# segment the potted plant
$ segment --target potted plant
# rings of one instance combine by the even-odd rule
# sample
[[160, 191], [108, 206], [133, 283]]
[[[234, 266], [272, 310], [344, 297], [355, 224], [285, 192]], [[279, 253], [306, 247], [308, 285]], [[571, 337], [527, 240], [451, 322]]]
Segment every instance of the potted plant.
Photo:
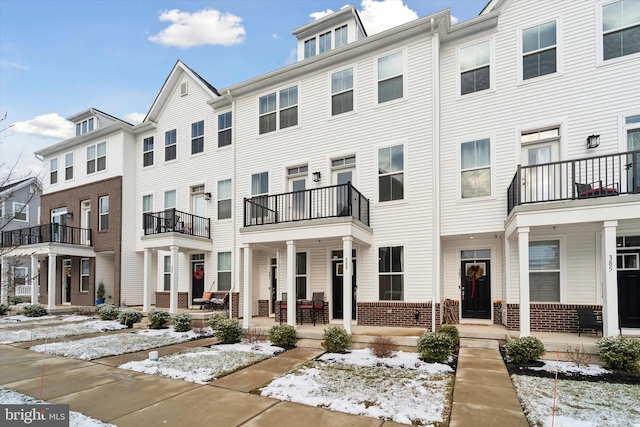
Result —
[[99, 305], [104, 303], [105, 290], [104, 283], [100, 281], [97, 288], [96, 295], [96, 305]]

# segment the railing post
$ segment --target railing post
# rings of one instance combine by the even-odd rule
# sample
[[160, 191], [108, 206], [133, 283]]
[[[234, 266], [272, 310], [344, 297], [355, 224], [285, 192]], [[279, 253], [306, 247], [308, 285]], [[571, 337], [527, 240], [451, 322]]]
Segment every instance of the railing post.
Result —
[[570, 184], [572, 189], [571, 193], [572, 195], [572, 199], [575, 199], [577, 195], [576, 192], [576, 173], [575, 162], [571, 162], [571, 184]]
[[348, 187], [348, 194], [347, 192], [348, 202], [349, 216], [353, 216], [353, 210], [352, 191], [352, 185], [350, 181], [347, 183]]

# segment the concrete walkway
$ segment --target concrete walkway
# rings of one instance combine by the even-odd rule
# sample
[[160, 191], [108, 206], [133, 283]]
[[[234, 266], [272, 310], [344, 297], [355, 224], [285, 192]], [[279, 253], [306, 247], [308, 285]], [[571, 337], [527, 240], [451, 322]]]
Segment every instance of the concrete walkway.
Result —
[[461, 338], [458, 364], [454, 389], [450, 427], [493, 427], [497, 426], [522, 427], [529, 427], [514, 388], [499, 350], [498, 342], [493, 340], [469, 339]]

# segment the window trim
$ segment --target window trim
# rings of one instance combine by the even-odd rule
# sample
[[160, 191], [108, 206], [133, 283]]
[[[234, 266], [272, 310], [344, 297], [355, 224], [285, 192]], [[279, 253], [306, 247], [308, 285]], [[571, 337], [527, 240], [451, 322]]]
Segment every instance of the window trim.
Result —
[[[408, 266], [406, 257], [407, 251], [407, 244], [404, 243], [400, 244], [391, 243], [385, 246], [380, 246], [376, 247], [378, 259], [380, 258], [380, 249], [388, 248], [390, 249], [400, 247], [402, 248], [402, 272], [396, 272], [392, 271], [386, 272], [380, 272], [380, 261], [376, 262], [376, 269], [377, 287], [376, 291], [377, 297], [377, 301], [401, 301], [399, 302], [407, 301], [406, 286], [407, 268]], [[396, 276], [401, 274], [402, 278], [402, 299], [397, 300], [391, 299], [382, 299], [380, 293], [380, 276]]]
[[[297, 299], [297, 280], [300, 276], [305, 278], [305, 294], [303, 300], [307, 300], [310, 294], [310, 285], [311, 281], [310, 268], [310, 252], [307, 248], [302, 250], [296, 250], [296, 259], [294, 271], [294, 283], [295, 287], [294, 291]], [[298, 254], [305, 254], [305, 274], [298, 274]]]
[[[80, 263], [80, 267], [79, 272], [80, 276], [79, 285], [79, 292], [82, 293], [88, 293], [90, 289], [90, 263], [89, 258], [81, 258]], [[87, 270], [88, 270], [86, 274], [84, 274], [83, 269], [83, 264], [86, 260], [87, 264]], [[86, 276], [86, 278], [87, 283], [86, 284], [86, 289], [83, 289], [83, 280]]]
[[[303, 59], [306, 59], [311, 58], [317, 55], [318, 55], [318, 43], [316, 35], [305, 40], [304, 40], [302, 48], [303, 48]], [[310, 48], [309, 50], [309, 55], [307, 55], [307, 44], [313, 42], [313, 49], [312, 53]]]
[[[347, 45], [349, 42], [349, 25], [345, 24], [340, 26], [333, 29], [333, 38], [332, 43], [333, 49], [334, 49]], [[338, 39], [337, 35], [337, 31], [343, 29], [343, 27], [346, 35], [346, 41], [338, 46], [336, 42]]]
[[[65, 174], [64, 179], [65, 177], [65, 182], [68, 181], [72, 181], [74, 178], [74, 152], [69, 152], [64, 155], [65, 169]], [[70, 155], [71, 162], [69, 165], [68, 161]], [[70, 178], [69, 176], [68, 178], [69, 174], [70, 172]]]
[[[98, 216], [99, 214], [98, 223], [98, 231], [109, 231], [109, 195], [105, 195], [98, 198]], [[103, 212], [103, 200], [106, 200], [106, 210], [107, 211]], [[106, 217], [106, 228], [103, 228], [103, 217]]]
[[[106, 141], [101, 142], [87, 146], [87, 158], [86, 163], [87, 169], [86, 171], [87, 175], [92, 175], [106, 170], [106, 162], [107, 154], [106, 145]], [[104, 155], [100, 156], [99, 153], [99, 147], [104, 145]], [[89, 151], [90, 147], [94, 149], [94, 157], [89, 158]], [[99, 168], [100, 164], [100, 159], [104, 158], [104, 167], [101, 169]], [[90, 163], [93, 163], [93, 171], [89, 172], [89, 167]]]
[[[295, 129], [301, 126], [301, 113], [300, 115], [301, 107], [301, 82], [295, 82], [294, 84], [283, 86], [258, 95], [256, 104], [258, 121], [257, 132], [257, 137], [260, 137], [272, 134], [275, 132], [280, 132], [285, 131], [288, 129]], [[294, 86], [297, 90], [297, 103], [286, 107], [282, 108], [280, 104], [280, 96], [282, 91], [294, 88]], [[281, 128], [281, 113], [286, 110], [292, 109], [293, 108], [297, 108], [297, 120], [295, 125], [288, 126], [284, 128]], [[275, 130], [260, 133], [260, 120], [261, 118], [275, 113]], [[260, 100], [263, 98], [272, 94], [275, 95], [275, 109], [266, 113], [260, 113]]]
[[[382, 144], [374, 147], [375, 151], [374, 157], [375, 159], [375, 166], [376, 170], [375, 177], [376, 182], [375, 185], [375, 204], [388, 206], [394, 204], [407, 203], [409, 200], [407, 189], [408, 177], [408, 172], [407, 168], [408, 162], [408, 149], [407, 151], [408, 141], [404, 139], [400, 141], [391, 141], [388, 143]], [[384, 177], [398, 172], [383, 174], [379, 174], [379, 153], [381, 149], [391, 148], [397, 146], [403, 146], [403, 199], [397, 199], [384, 201], [380, 201], [380, 177], [384, 175]]]
[[[50, 185], [57, 185], [58, 183], [58, 157], [50, 159], [49, 182]], [[52, 180], [53, 175], [55, 172], [55, 181]], [[52, 163], [55, 162], [55, 169], [53, 169]]]
[[[192, 156], [204, 154], [206, 152], [205, 148], [206, 128], [206, 123], [204, 119], [199, 121], [191, 123], [191, 125], [190, 151]], [[202, 140], [202, 150], [200, 151], [194, 152], [193, 147], [194, 149], [194, 142], [201, 138]], [[194, 129], [194, 125], [199, 126], [200, 123], [202, 123], [202, 134], [194, 137], [193, 133]]]
[[[218, 180], [216, 184], [216, 200], [217, 202], [216, 207], [217, 213], [216, 211], [216, 216], [217, 220], [227, 220], [233, 218], [233, 183], [232, 178]], [[229, 217], [220, 218], [220, 209], [219, 207], [221, 202], [227, 201], [228, 200], [230, 204], [230, 213]], [[220, 194], [220, 183], [224, 182], [229, 181], [230, 189], [230, 194], [228, 198], [221, 199]]]
[[[529, 243], [527, 250], [529, 250], [530, 244], [534, 242], [553, 240], [558, 240], [560, 248], [559, 254], [560, 258], [559, 262], [560, 266], [559, 276], [560, 282], [559, 287], [560, 301], [556, 302], [545, 302], [531, 301], [531, 303], [540, 304], [550, 304], [567, 303], [567, 246], [566, 242], [567, 240], [566, 235], [549, 235], [546, 234], [542, 235], [537, 235], [534, 237], [530, 236]], [[529, 267], [527, 264], [527, 272], [530, 273]], [[537, 272], [542, 270], [533, 270]]]
[[[20, 222], [24, 222], [28, 223], [29, 221], [29, 204], [20, 202], [14, 201], [12, 203], [12, 211], [11, 218], [15, 221]], [[24, 214], [25, 219], [18, 219], [16, 212], [17, 210], [20, 211], [20, 214]], [[15, 206], [23, 206], [20, 208]]]
[[[522, 26], [517, 29], [517, 36], [516, 43], [517, 47], [516, 51], [517, 59], [517, 85], [524, 85], [555, 78], [563, 75], [563, 26], [562, 17], [559, 16], [553, 19], [547, 19]], [[522, 35], [523, 31], [534, 27], [555, 21], [556, 25], [556, 42], [555, 46], [556, 50], [556, 72], [526, 79], [523, 78], [524, 69], [523, 66], [523, 59], [525, 55], [523, 52]], [[538, 50], [539, 52], [543, 50]]]
[[[164, 155], [164, 163], [176, 161], [178, 160], [177, 151], [178, 133], [177, 128], [176, 128], [165, 131], [165, 135], [163, 147]], [[175, 153], [175, 157], [171, 158], [172, 159], [167, 159], [167, 148], [169, 148], [170, 147], [174, 147]], [[167, 142], [167, 137], [172, 131], [175, 135], [175, 139], [173, 143], [168, 145]]]
[[620, 0], [605, 0], [597, 2], [594, 6], [595, 10], [595, 30], [594, 34], [596, 34], [596, 66], [604, 66], [617, 63], [640, 58], [640, 52], [632, 53], [634, 54], [625, 55], [605, 60], [604, 57], [604, 45], [603, 40], [604, 36], [604, 32], [602, 28], [603, 22], [603, 10], [604, 6], [618, 2]]
[[[217, 148], [219, 149], [227, 147], [233, 145], [233, 114], [231, 110], [226, 112], [220, 113], [216, 116], [217, 122], [216, 121], [217, 128], [216, 132], [217, 136]], [[229, 114], [231, 124], [229, 126], [222, 128], [220, 126], [220, 117], [225, 117]], [[220, 145], [220, 134], [228, 132], [230, 135], [228, 144]]]
[[[351, 115], [357, 113], [357, 94], [356, 90], [357, 82], [357, 68], [356, 64], [351, 64], [328, 72], [327, 79], [328, 77], [328, 118], [331, 119]], [[352, 103], [353, 107], [351, 111], [346, 111], [333, 115], [332, 101], [334, 96], [348, 92], [349, 90], [345, 90], [334, 93], [332, 86], [332, 78], [334, 74], [349, 70], [347, 69], [352, 69], [352, 86], [350, 90], [352, 93]]]
[[[143, 138], [142, 147], [143, 160], [142, 165], [143, 168], [153, 166], [155, 162], [155, 139], [154, 135], [150, 135], [150, 136]], [[147, 149], [146, 144], [148, 140], [151, 140], [152, 149]], [[149, 153], [151, 160], [149, 164], [145, 164], [146, 158]]]
[[[456, 47], [456, 69], [457, 73], [456, 86], [456, 97], [459, 99], [467, 99], [474, 96], [477, 94], [483, 94], [495, 92], [495, 38], [493, 35], [492, 37], [481, 39]], [[462, 90], [461, 77], [463, 72], [461, 69], [461, 56], [460, 51], [463, 49], [480, 44], [485, 42], [489, 42], [489, 64], [488, 62], [489, 70], [489, 88], [467, 93], [463, 95]], [[483, 68], [481, 67], [477, 67], [464, 71], [466, 72]]]
[[[170, 289], [171, 285], [171, 277], [172, 271], [171, 271], [173, 266], [171, 260], [171, 255], [164, 255], [163, 260], [163, 290], [164, 292], [168, 292], [172, 289]], [[167, 258], [169, 260], [169, 264], [167, 267]], [[168, 266], [168, 270], [167, 272], [167, 268]], [[168, 281], [167, 279], [168, 276]]]
[[[216, 253], [216, 271], [217, 291], [230, 291], [233, 286], [233, 256], [232, 251], [220, 251]], [[228, 273], [230, 280], [230, 289], [220, 289], [221, 280], [219, 278], [220, 273]], [[220, 258], [219, 258], [221, 254], [229, 254], [230, 267], [229, 270], [221, 270], [220, 265]]]
[[[374, 94], [374, 105], [376, 108], [396, 103], [408, 99], [408, 93], [407, 88], [408, 77], [407, 73], [408, 69], [407, 58], [407, 48], [401, 48], [378, 55], [374, 57], [374, 71], [375, 77], [373, 82], [374, 86], [373, 92]], [[379, 70], [379, 60], [396, 54], [398, 53], [402, 53], [402, 64], [403, 68], [402, 72], [403, 82], [403, 93], [401, 97], [396, 98], [382, 102], [379, 102], [379, 84], [381, 80], [378, 78]], [[388, 80], [397, 76], [385, 79]]]
[[[141, 201], [141, 211], [143, 215], [142, 216], [142, 226], [143, 230], [146, 229], [145, 218], [145, 213], [153, 213], [155, 208], [155, 194], [153, 193], [148, 193], [146, 194], [142, 194]], [[150, 196], [151, 200], [151, 205], [150, 210], [145, 210], [145, 198]], [[153, 224], [150, 224], [151, 227], [153, 227]]]
[[[471, 201], [482, 201], [491, 200], [496, 198], [495, 177], [496, 162], [495, 159], [495, 139], [494, 135], [476, 138], [472, 137], [468, 139], [458, 141], [456, 166], [457, 164], [457, 193], [456, 197], [458, 202], [467, 203]], [[467, 143], [474, 142], [483, 140], [489, 140], [490, 157], [489, 155], [490, 162], [489, 166], [491, 183], [490, 194], [485, 196], [463, 198], [462, 195], [462, 144]], [[477, 170], [482, 168], [473, 168]], [[466, 169], [470, 171], [474, 169]]]

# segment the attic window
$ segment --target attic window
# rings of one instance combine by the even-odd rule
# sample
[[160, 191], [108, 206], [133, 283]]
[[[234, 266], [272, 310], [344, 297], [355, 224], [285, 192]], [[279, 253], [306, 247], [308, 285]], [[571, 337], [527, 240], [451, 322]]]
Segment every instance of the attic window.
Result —
[[188, 82], [182, 82], [180, 86], [180, 92], [181, 96], [186, 96], [188, 93]]

